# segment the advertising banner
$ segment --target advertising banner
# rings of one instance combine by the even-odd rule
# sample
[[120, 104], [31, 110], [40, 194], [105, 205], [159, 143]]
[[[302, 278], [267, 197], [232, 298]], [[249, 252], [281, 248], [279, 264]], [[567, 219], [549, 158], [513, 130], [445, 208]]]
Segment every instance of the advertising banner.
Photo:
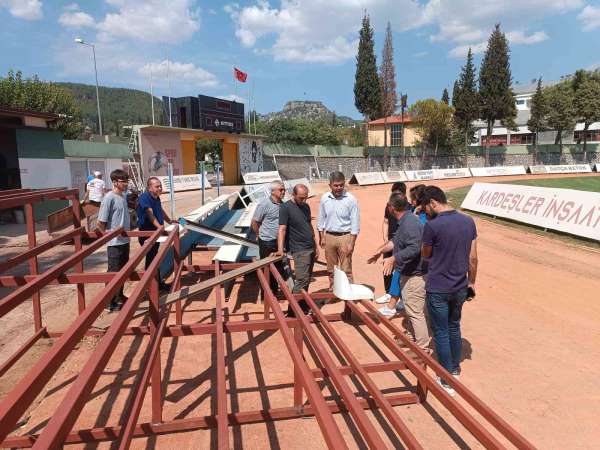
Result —
[[590, 164], [575, 164], [573, 165], [544, 165], [530, 166], [529, 168], [532, 174], [553, 174], [576, 173], [591, 173], [592, 171]]
[[492, 167], [470, 168], [471, 173], [475, 177], [499, 176], [514, 175], [526, 175], [526, 170], [524, 166], [499, 166], [497, 167]]
[[418, 181], [433, 180], [434, 178], [434, 172], [431, 168], [430, 170], [421, 170], [409, 171], [405, 171], [406, 176], [409, 181]]
[[245, 184], [260, 184], [269, 183], [273, 181], [281, 181], [280, 175], [279, 175], [278, 171], [270, 171], [266, 172], [255, 172], [241, 173]]
[[[191, 190], [200, 190], [202, 187], [202, 180], [200, 174], [192, 174], [188, 175], [179, 175], [173, 176], [174, 192], [186, 191]], [[163, 188], [163, 192], [170, 192], [171, 188], [168, 176], [160, 176], [158, 177], [162, 184]], [[211, 185], [209, 181], [205, 177], [205, 189], [210, 189]]]
[[354, 173], [350, 180], [350, 184], [367, 185], [382, 184], [386, 183], [382, 175], [382, 172], [364, 172], [362, 173]]
[[390, 171], [386, 172], [382, 172], [382, 176], [385, 183], [392, 183], [402, 181], [407, 181], [407, 179], [406, 174], [402, 171]]
[[567, 189], [547, 188], [506, 184], [474, 183], [462, 204], [462, 208], [509, 219], [600, 241], [600, 193]]
[[462, 178], [472, 177], [470, 170], [467, 168], [450, 168], [446, 169], [433, 169], [433, 175], [434, 179], [441, 179]]

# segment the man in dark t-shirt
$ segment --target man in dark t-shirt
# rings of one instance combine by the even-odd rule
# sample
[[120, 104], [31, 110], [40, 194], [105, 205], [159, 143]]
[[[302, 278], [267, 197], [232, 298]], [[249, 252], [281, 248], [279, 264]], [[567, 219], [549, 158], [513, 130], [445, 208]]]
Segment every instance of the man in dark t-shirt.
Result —
[[[287, 251], [292, 257], [294, 261], [294, 282], [293, 293], [299, 293], [302, 289], [308, 290], [315, 260], [318, 256], [318, 248], [315, 244], [314, 230], [311, 224], [311, 213], [310, 208], [306, 201], [308, 197], [308, 188], [301, 183], [293, 187], [292, 199], [280, 206], [279, 217], [278, 254], [283, 254]], [[299, 303], [305, 313], [309, 310], [308, 306], [302, 299]], [[293, 316], [292, 310], [288, 307], [288, 316]]]
[[[392, 240], [398, 228], [398, 222], [394, 215], [390, 212], [387, 204], [386, 204], [384, 213], [383, 228], [383, 235], [384, 243]], [[376, 300], [377, 303], [385, 304], [389, 302], [391, 298], [390, 291], [389, 293], [392, 280], [392, 275], [384, 275], [384, 286], [385, 294]], [[406, 195], [406, 186], [404, 182], [394, 182], [391, 188], [391, 194], [400, 193]], [[384, 259], [392, 256], [392, 252], [387, 252], [383, 254]]]
[[[424, 226], [423, 234], [422, 257], [429, 259], [428, 277], [425, 285], [427, 306], [434, 335], [436, 350], [440, 364], [457, 379], [460, 372], [461, 349], [462, 343], [460, 323], [462, 307], [469, 294], [469, 287], [473, 297], [478, 264], [477, 251], [477, 233], [475, 224], [472, 218], [455, 210], [448, 205], [444, 192], [436, 186], [426, 186], [422, 203], [430, 219]], [[438, 382], [451, 396], [456, 393], [443, 379], [438, 378]]]

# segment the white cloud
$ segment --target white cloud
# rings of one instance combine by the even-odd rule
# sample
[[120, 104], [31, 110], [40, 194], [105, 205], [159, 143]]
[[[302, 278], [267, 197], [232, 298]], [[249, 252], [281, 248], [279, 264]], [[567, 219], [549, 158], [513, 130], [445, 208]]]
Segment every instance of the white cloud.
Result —
[[168, 81], [168, 77], [170, 77], [172, 85], [182, 81], [187, 83], [190, 87], [211, 88], [219, 86], [217, 77], [206, 70], [196, 66], [192, 63], [185, 63], [174, 61], [164, 60], [157, 63], [147, 63], [137, 71], [142, 76], [149, 77], [151, 70], [154, 81], [161, 85], [165, 85]]
[[596, 7], [588, 5], [581, 12], [577, 17], [582, 23], [582, 29], [585, 31], [591, 31], [595, 29], [600, 27], [600, 7]]
[[338, 0], [325, 4], [320, 0], [282, 0], [279, 8], [273, 7], [265, 0], [260, 0], [255, 4], [250, 6], [228, 5], [224, 8], [236, 24], [236, 36], [245, 47], [256, 47], [264, 37], [275, 36], [275, 41], [269, 48], [259, 47], [257, 52], [272, 55], [275, 60], [294, 62], [339, 63], [355, 57], [357, 42], [357, 33], [360, 28], [364, 8], [368, 9], [373, 26], [380, 31], [389, 19], [396, 30], [405, 30], [420, 22], [421, 7], [417, 3], [410, 0]]
[[230, 95], [217, 95], [216, 97], [221, 99], [238, 102], [238, 103], [242, 103], [246, 104], [247, 100], [247, 98], [243, 97], [233, 94], [228, 94]]
[[199, 19], [197, 11], [192, 9], [193, 0], [105, 0], [111, 5], [116, 7], [119, 11], [108, 13], [98, 24], [99, 40], [109, 40], [117, 38], [130, 38], [152, 43], [179, 43], [188, 39], [199, 29]]
[[78, 4], [76, 3], [71, 3], [66, 5], [62, 8], [66, 11], [76, 11], [80, 10], [80, 8]]
[[61, 25], [71, 28], [76, 28], [74, 29], [89, 27], [94, 27], [95, 23], [94, 18], [90, 15], [84, 12], [80, 11], [76, 11], [74, 12], [66, 12], [61, 15], [58, 20]]
[[549, 38], [543, 30], [532, 32], [528, 30], [529, 23], [549, 16], [563, 13], [583, 7], [583, 0], [509, 0], [501, 1], [449, 0], [430, 0], [419, 2], [411, 0], [338, 0], [325, 3], [321, 0], [281, 0], [278, 7], [268, 0], [257, 0], [253, 5], [228, 4], [224, 8], [236, 25], [236, 36], [244, 46], [255, 49], [256, 53], [272, 55], [275, 60], [296, 62], [339, 63], [352, 59], [355, 54], [357, 34], [360, 28], [363, 11], [367, 10], [371, 18], [371, 22], [377, 32], [382, 32], [389, 19], [395, 32], [432, 26], [435, 30], [430, 37], [430, 41], [435, 43], [450, 44], [454, 47], [450, 52], [450, 56], [464, 55], [470, 45], [479, 51], [496, 22], [501, 22], [503, 30], [508, 32], [514, 45], [535, 44]]
[[478, 54], [482, 53], [486, 50], [487, 46], [487, 41], [483, 41], [478, 43], [458, 46], [450, 50], [449, 56], [455, 58], [462, 58], [466, 57], [468, 53], [468, 49], [471, 48], [472, 54]]
[[417, 58], [421, 58], [427, 56], [429, 53], [426, 51], [421, 51], [423, 52], [418, 52], [413, 54], [413, 57]]
[[6, 8], [12, 16], [27, 20], [37, 20], [43, 18], [42, 3], [40, 0], [0, 0], [0, 8]]
[[528, 35], [521, 31], [512, 31], [505, 34], [510, 44], [520, 44], [529, 45], [545, 41], [545, 40], [549, 39], [548, 35], [542, 31], [538, 31]]

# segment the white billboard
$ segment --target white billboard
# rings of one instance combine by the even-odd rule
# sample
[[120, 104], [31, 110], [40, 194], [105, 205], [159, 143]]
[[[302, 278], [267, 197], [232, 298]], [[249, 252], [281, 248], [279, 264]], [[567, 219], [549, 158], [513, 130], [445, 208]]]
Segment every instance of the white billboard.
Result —
[[445, 169], [433, 169], [433, 175], [434, 179], [440, 179], [461, 178], [466, 178], [472, 176], [470, 170], [467, 168], [449, 168]]
[[505, 218], [600, 241], [600, 193], [565, 189], [547, 188], [506, 184], [474, 183], [462, 204], [462, 208]]
[[278, 171], [266, 171], [264, 172], [253, 172], [243, 173], [242, 176], [245, 184], [258, 184], [269, 183], [273, 181], [280, 181], [281, 179]]
[[530, 166], [530, 170], [532, 174], [553, 174], [576, 173], [588, 173], [592, 172], [591, 166], [588, 164], [575, 164], [573, 165], [544, 165]]
[[418, 170], [410, 171], [412, 170], [405, 171], [406, 176], [409, 181], [418, 181], [433, 180], [434, 178], [434, 172], [431, 168], [430, 170]]
[[471, 173], [475, 177], [499, 176], [514, 175], [526, 175], [526, 170], [524, 166], [499, 166], [497, 167], [490, 167], [470, 168]]
[[[200, 174], [192, 174], [188, 175], [181, 175], [173, 176], [174, 192], [186, 191], [191, 190], [200, 190], [202, 187], [202, 180]], [[161, 181], [163, 188], [163, 192], [170, 192], [171, 188], [168, 176], [158, 176], [157, 178]], [[205, 177], [205, 189], [210, 189], [211, 185], [209, 181]]]
[[350, 180], [350, 184], [358, 184], [362, 186], [365, 185], [383, 184], [386, 183], [382, 175], [382, 172], [369, 172], [357, 173], [355, 172]]

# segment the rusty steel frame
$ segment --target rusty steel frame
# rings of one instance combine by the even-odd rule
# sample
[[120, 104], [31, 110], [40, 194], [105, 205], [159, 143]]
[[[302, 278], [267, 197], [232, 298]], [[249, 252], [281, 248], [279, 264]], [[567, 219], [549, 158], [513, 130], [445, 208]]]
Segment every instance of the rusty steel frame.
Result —
[[[30, 249], [0, 264], [0, 286], [15, 288], [0, 301], [0, 318], [29, 298], [33, 299], [34, 334], [0, 366], [1, 377], [40, 339], [51, 337], [57, 340], [0, 403], [0, 447], [55, 448], [65, 444], [116, 441], [119, 449], [128, 449], [135, 438], [202, 429], [215, 429], [218, 449], [230, 449], [229, 427], [253, 423], [315, 416], [328, 448], [343, 449], [349, 446], [332, 414], [346, 411], [369, 448], [382, 448], [386, 445], [365, 409], [380, 409], [404, 446], [410, 449], [423, 449], [402, 418], [402, 410], [393, 407], [426, 402], [429, 392], [486, 448], [506, 448], [504, 439], [520, 449], [532, 449], [533, 445], [411, 341], [393, 322], [380, 316], [369, 301], [347, 302], [343, 314], [324, 314], [314, 300], [332, 300], [332, 293], [292, 293], [273, 264], [279, 257], [244, 263], [199, 265], [185, 262], [179, 251], [179, 235], [174, 231], [167, 234], [162, 228], [153, 232], [126, 232], [130, 236], [147, 236], [147, 240], [118, 273], [85, 273], [82, 261], [122, 230], [104, 234], [85, 232], [81, 226], [81, 217], [74, 207], [74, 229], [37, 245], [33, 223], [33, 202], [51, 198], [67, 198], [78, 204], [77, 190], [50, 189], [41, 191], [21, 190], [0, 193], [0, 208], [25, 206]], [[289, 407], [237, 412], [228, 411], [227, 375], [225, 334], [256, 330], [279, 330], [293, 366], [293, 396]], [[216, 399], [213, 415], [167, 420], [163, 418], [163, 389], [160, 352], [165, 338], [212, 334], [215, 339], [214, 383]], [[132, 389], [123, 423], [91, 429], [72, 429], [122, 337], [128, 335], [147, 335], [148, 339]], [[10, 435], [21, 417], [84, 336], [97, 336], [101, 338], [40, 434]], [[42, 323], [39, 295], [40, 289], [50, 284], [77, 284], [79, 315], [65, 331], [50, 331]], [[264, 307], [262, 318], [240, 321], [225, 320], [224, 284], [255, 273], [262, 292]], [[359, 361], [331, 323], [347, 320], [350, 313], [370, 330], [398, 360], [363, 363]], [[194, 296], [208, 291], [215, 302], [214, 323], [183, 323], [183, 302], [194, 301]], [[371, 374], [408, 369], [417, 380], [410, 392], [386, 395], [377, 386]], [[129, 299], [107, 329], [93, 328], [93, 323], [113, 296], [128, 280], [134, 283]], [[38, 274], [37, 258], [49, 249], [73, 241], [75, 253], [50, 269]], [[158, 290], [158, 269], [171, 247], [174, 251], [174, 274], [170, 293], [161, 297]], [[137, 267], [159, 236], [166, 234], [168, 238], [147, 270], [138, 272]], [[285, 317], [282, 307], [269, 286], [269, 277], [274, 277], [297, 318]], [[131, 320], [141, 315], [136, 311], [145, 293], [149, 295], [149, 307], [140, 314], [149, 317], [149, 325], [130, 325]], [[183, 273], [211, 274], [215, 276], [191, 286], [181, 287]], [[452, 398], [435, 381], [428, 370], [448, 381], [464, 402]], [[86, 305], [84, 285], [88, 283], [106, 284]], [[152, 422], [138, 422], [149, 389]], [[339, 400], [327, 400], [317, 380], [328, 380]], [[25, 262], [29, 263], [30, 275], [7, 275], [2, 273]], [[354, 376], [363, 385], [365, 394], [356, 394], [347, 376]], [[304, 355], [309, 350], [318, 367], [310, 367]], [[299, 305], [301, 299], [309, 306], [311, 315], [305, 315]], [[82, 242], [85, 237], [94, 241], [85, 247]], [[485, 420], [477, 419], [469, 408]]]

